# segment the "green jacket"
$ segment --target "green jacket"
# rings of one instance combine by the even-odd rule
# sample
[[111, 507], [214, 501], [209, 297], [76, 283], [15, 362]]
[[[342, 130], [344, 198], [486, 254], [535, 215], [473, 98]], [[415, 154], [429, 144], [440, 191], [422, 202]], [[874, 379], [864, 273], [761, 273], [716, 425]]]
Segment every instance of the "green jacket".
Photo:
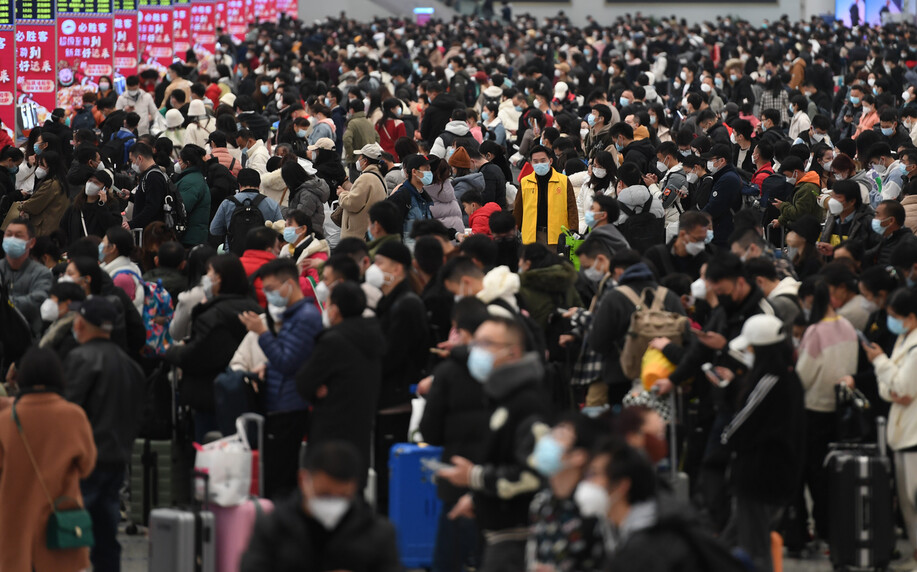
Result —
[[355, 112], [347, 122], [346, 128], [343, 135], [344, 155], [346, 164], [351, 164], [355, 162], [353, 151], [361, 149], [365, 145], [376, 143], [380, 141], [379, 135], [371, 121], [366, 117], [365, 112]]
[[176, 186], [182, 198], [188, 217], [188, 228], [181, 240], [182, 244], [187, 247], [192, 247], [207, 242], [210, 213], [210, 190], [200, 170], [196, 167], [190, 167], [176, 178]]
[[818, 183], [818, 175], [813, 172], [809, 172], [800, 179], [796, 186], [791, 200], [783, 203], [779, 207], [780, 215], [778, 219], [780, 225], [784, 227], [794, 222], [804, 215], [813, 215], [821, 222], [824, 218], [824, 210], [818, 205], [817, 198], [820, 193], [820, 187]]
[[556, 309], [582, 306], [582, 302], [575, 288], [578, 273], [570, 262], [565, 262], [542, 268], [528, 270], [520, 275], [520, 293], [524, 307], [529, 313], [532, 319], [543, 329], [547, 328], [550, 316]]
[[374, 259], [376, 253], [383, 243], [391, 241], [401, 241], [401, 235], [397, 234], [393, 234], [391, 235], [387, 235], [383, 237], [376, 238], [369, 242], [367, 245], [369, 252], [370, 257]]

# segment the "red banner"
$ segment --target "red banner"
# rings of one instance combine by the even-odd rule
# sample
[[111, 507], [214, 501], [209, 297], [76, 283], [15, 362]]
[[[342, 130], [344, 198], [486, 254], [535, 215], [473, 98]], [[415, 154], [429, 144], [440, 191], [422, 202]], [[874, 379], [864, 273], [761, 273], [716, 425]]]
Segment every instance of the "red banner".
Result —
[[208, 72], [208, 65], [213, 59], [216, 39], [215, 28], [215, 3], [210, 0], [191, 0], [191, 36], [193, 40], [193, 46], [196, 57], [204, 73]]
[[138, 14], [134, 0], [120, 0], [115, 3], [114, 22], [114, 66], [117, 73], [126, 76], [135, 75], [139, 72], [138, 65]]
[[227, 0], [226, 4], [227, 8], [226, 14], [227, 24], [227, 31], [237, 42], [244, 42], [247, 29], [247, 22], [246, 9], [250, 2], [245, 2], [242, 0]]
[[148, 7], [142, 9], [138, 15], [138, 40], [140, 59], [138, 67], [139, 71], [151, 68], [156, 69], [160, 74], [164, 74], [167, 67], [172, 63], [173, 45], [172, 39], [173, 23], [172, 19], [173, 11], [171, 7]]
[[182, 61], [186, 61], [186, 52], [192, 47], [191, 38], [191, 6], [190, 2], [176, 2], [173, 6], [173, 29], [172, 44], [174, 55]]
[[47, 118], [56, 105], [56, 83], [53, 63], [55, 56], [53, 49], [55, 42], [55, 26], [38, 24], [17, 24], [15, 33], [16, 45], [16, 65], [17, 105], [20, 106], [21, 131], [27, 131], [42, 124]]
[[14, 30], [12, 26], [2, 26], [0, 30], [0, 121], [2, 121], [2, 128], [15, 141], [16, 103], [14, 92], [16, 67], [16, 53], [14, 49]]
[[58, 35], [57, 48], [57, 75], [58, 79], [57, 106], [63, 108], [69, 114], [73, 107], [82, 105], [82, 94], [86, 91], [97, 91], [100, 78], [106, 77], [110, 87], [114, 87], [113, 48], [113, 21], [111, 16], [60, 15], [57, 24]]
[[216, 0], [214, 3], [215, 17], [214, 21], [216, 30], [221, 31], [225, 33], [228, 26], [227, 15], [227, 0]]
[[292, 18], [298, 18], [298, 0], [276, 0], [278, 14], [284, 14]]
[[258, 23], [265, 22], [276, 22], [278, 18], [277, 15], [277, 0], [254, 0], [254, 18], [256, 18]]

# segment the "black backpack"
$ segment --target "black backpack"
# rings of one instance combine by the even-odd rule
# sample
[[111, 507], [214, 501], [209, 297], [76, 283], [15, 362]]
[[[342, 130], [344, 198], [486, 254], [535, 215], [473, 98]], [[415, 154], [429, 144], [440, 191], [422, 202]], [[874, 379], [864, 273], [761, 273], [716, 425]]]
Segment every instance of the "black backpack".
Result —
[[174, 231], [176, 235], [179, 239], [183, 237], [188, 228], [188, 214], [181, 195], [172, 179], [163, 171], [158, 167], [149, 170], [143, 179], [144, 183], [150, 172], [159, 172], [165, 180], [167, 187], [163, 205], [164, 221], [166, 227]]
[[665, 237], [665, 219], [657, 217], [650, 212], [653, 199], [651, 192], [649, 197], [638, 213], [623, 203], [619, 203], [620, 210], [629, 216], [627, 220], [617, 226], [627, 239], [631, 247], [643, 255], [650, 247], [664, 243]]
[[119, 131], [112, 134], [111, 138], [100, 148], [100, 154], [109, 160], [116, 171], [121, 171], [126, 170], [129, 165], [129, 159], [127, 156], [127, 152], [133, 145], [136, 141], [136, 136], [120, 136], [126, 132]]
[[264, 226], [265, 220], [264, 216], [258, 207], [266, 196], [260, 194], [255, 197], [245, 199], [241, 202], [233, 196], [228, 198], [235, 206], [231, 216], [227, 234], [230, 251], [240, 257], [244, 251], [245, 239], [248, 231], [257, 227]]

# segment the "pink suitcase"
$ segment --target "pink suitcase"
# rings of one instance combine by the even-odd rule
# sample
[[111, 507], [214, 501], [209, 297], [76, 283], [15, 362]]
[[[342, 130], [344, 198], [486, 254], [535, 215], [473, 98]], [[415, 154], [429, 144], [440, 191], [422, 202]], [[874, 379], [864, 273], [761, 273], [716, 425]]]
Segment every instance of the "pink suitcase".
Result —
[[[211, 510], [214, 514], [215, 526], [216, 572], [238, 572], [242, 555], [247, 549], [258, 513], [267, 514], [273, 510], [273, 503], [267, 499], [252, 499], [238, 506], [232, 507], [222, 507], [211, 505]], [[256, 506], [256, 501], [260, 506], [260, 512]]]

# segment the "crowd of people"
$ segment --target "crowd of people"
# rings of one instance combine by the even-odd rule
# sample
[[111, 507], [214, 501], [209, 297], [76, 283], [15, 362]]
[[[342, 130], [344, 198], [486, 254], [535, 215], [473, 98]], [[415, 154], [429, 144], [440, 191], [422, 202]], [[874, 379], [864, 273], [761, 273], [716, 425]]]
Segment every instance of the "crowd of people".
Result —
[[[263, 485], [277, 509], [258, 521], [242, 570], [396, 570], [400, 567], [389, 513], [389, 449], [418, 432], [445, 451], [435, 477], [442, 504], [432, 570], [773, 570], [773, 531], [792, 554], [807, 554], [836, 536], [825, 459], [832, 442], [880, 440], [893, 452], [895, 501], [911, 551], [917, 549], [917, 386], [917, 333], [917, 52], [908, 41], [916, 29], [905, 24], [847, 29], [835, 22], [773, 20], [757, 26], [727, 17], [700, 24], [628, 15], [578, 28], [564, 18], [511, 17], [504, 8], [500, 20], [460, 18], [421, 25], [398, 19], [252, 23], [242, 44], [220, 34], [216, 56], [198, 62], [192, 50], [160, 76], [154, 69], [126, 78], [126, 90], [88, 94], [70, 116], [59, 108], [23, 142], [1, 149], [0, 341], [8, 396], [0, 406], [0, 570], [119, 570], [118, 528], [133, 445], [165, 425], [189, 446], [234, 429], [214, 380], [241, 373], [259, 388], [252, 407], [266, 415]], [[44, 526], [61, 496], [89, 511], [96, 541], [92, 549], [49, 550]], [[888, 418], [886, 435], [876, 435], [869, 422], [847, 431], [851, 400], [862, 415]], [[175, 405], [150, 392], [164, 379], [174, 388]], [[415, 394], [425, 398], [424, 412], [412, 425]], [[917, 568], [909, 551], [900, 569]]]

